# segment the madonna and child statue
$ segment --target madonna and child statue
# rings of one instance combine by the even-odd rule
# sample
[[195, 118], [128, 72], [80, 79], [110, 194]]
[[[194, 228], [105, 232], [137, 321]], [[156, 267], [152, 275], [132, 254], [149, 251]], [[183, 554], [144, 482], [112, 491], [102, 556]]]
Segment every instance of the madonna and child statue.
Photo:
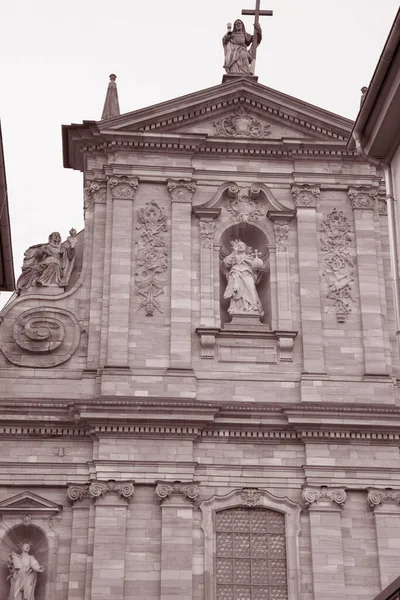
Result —
[[227, 278], [227, 285], [224, 294], [224, 298], [230, 300], [228, 312], [231, 316], [238, 315], [257, 315], [261, 318], [264, 313], [261, 301], [257, 291], [257, 285], [260, 281], [265, 269], [263, 261], [258, 256], [258, 250], [254, 251], [248, 245], [239, 239], [231, 241], [232, 251], [229, 255], [224, 258], [223, 263], [224, 268]]

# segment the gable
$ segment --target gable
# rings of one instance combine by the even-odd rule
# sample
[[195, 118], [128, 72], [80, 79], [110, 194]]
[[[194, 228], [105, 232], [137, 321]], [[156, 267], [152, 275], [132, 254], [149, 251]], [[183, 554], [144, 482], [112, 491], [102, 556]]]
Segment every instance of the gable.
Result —
[[62, 506], [56, 504], [38, 495], [28, 491], [26, 491], [0, 502], [0, 514], [18, 514], [28, 512], [31, 514], [39, 513], [37, 514], [53, 515], [58, 514], [62, 508]]

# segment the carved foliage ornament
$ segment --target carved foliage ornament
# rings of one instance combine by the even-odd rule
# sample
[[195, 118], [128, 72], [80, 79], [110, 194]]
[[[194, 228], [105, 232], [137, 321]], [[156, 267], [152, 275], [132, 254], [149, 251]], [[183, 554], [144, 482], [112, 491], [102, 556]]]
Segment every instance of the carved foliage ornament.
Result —
[[156, 488], [155, 492], [156, 496], [161, 504], [168, 498], [170, 498], [175, 495], [183, 497], [190, 501], [196, 506], [198, 502], [199, 492], [199, 487], [197, 482], [184, 483], [177, 481], [172, 483], [158, 482]]
[[337, 211], [335, 208], [324, 220], [320, 227], [321, 236], [320, 241], [321, 250], [323, 254], [323, 274], [327, 277], [328, 283], [328, 291], [327, 298], [333, 300], [331, 309], [335, 309], [338, 323], [345, 322], [347, 316], [351, 311], [351, 307], [350, 302], [354, 302], [351, 293], [351, 283], [354, 279], [354, 266], [352, 257], [350, 251], [351, 242], [352, 238], [351, 227], [346, 217], [342, 211]]
[[92, 181], [87, 181], [84, 187], [84, 210], [92, 211], [95, 203], [105, 203], [106, 201], [107, 189], [105, 180], [90, 180]]
[[138, 178], [129, 178], [125, 176], [114, 176], [109, 178], [109, 183], [113, 198], [128, 199], [132, 199], [134, 196], [139, 184]]
[[271, 133], [271, 129], [270, 125], [263, 123], [259, 120], [249, 115], [249, 110], [243, 105], [238, 106], [232, 114], [215, 121], [213, 124], [215, 135], [219, 137], [248, 137], [252, 138], [265, 139], [269, 137]]
[[200, 238], [202, 247], [207, 248], [212, 248], [213, 241], [214, 237], [215, 228], [216, 224], [214, 220], [210, 220], [200, 219], [199, 222], [200, 234]]
[[160, 207], [156, 202], [151, 201], [138, 211], [136, 230], [140, 232], [136, 241], [137, 254], [135, 280], [136, 284], [137, 294], [141, 299], [138, 310], [144, 309], [146, 316], [153, 316], [155, 310], [162, 312], [157, 297], [163, 293], [167, 280], [165, 276], [168, 264], [167, 246], [163, 234], [167, 229], [167, 219], [164, 208]]
[[368, 504], [372, 510], [385, 503], [393, 504], [400, 507], [400, 490], [395, 490], [387, 489], [383, 490], [373, 489], [368, 489]]
[[314, 208], [316, 207], [320, 192], [320, 185], [312, 185], [304, 184], [302, 185], [293, 185], [291, 190], [293, 195], [296, 207]]
[[262, 498], [261, 494], [257, 488], [243, 488], [243, 490], [238, 492], [242, 506], [250, 507], [261, 506], [262, 504]]
[[260, 195], [261, 190], [259, 186], [253, 183], [250, 187], [240, 187], [233, 183], [228, 189], [229, 200], [225, 205], [226, 210], [241, 222], [246, 223], [250, 220], [258, 220], [258, 217], [264, 215], [261, 211], [258, 199]]
[[348, 190], [348, 195], [352, 205], [352, 209], [361, 209], [372, 210], [375, 208], [376, 200], [378, 193], [378, 189], [366, 186], [364, 187], [350, 187]]
[[167, 188], [173, 202], [177, 202], [190, 203], [196, 190], [196, 183], [194, 182], [182, 180], [175, 180], [169, 179], [167, 182]]
[[333, 505], [335, 504], [341, 508], [344, 504], [346, 500], [346, 493], [345, 489], [341, 488], [329, 488], [325, 487], [315, 488], [307, 488], [309, 487], [303, 489], [303, 498], [307, 507], [310, 507], [315, 504], [321, 503], [329, 503]]
[[274, 230], [276, 242], [276, 247], [277, 251], [282, 252], [287, 252], [287, 247], [289, 227], [287, 224], [282, 224], [274, 223]]

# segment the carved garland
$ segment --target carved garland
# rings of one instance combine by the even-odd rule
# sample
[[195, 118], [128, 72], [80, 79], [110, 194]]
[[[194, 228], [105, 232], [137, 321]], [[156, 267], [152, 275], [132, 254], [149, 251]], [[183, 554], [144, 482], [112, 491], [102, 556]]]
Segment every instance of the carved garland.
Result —
[[136, 241], [137, 249], [136, 270], [135, 277], [137, 293], [141, 298], [138, 310], [144, 309], [146, 316], [153, 316], [155, 309], [162, 313], [157, 297], [163, 293], [167, 280], [164, 274], [168, 267], [167, 245], [162, 234], [167, 231], [167, 219], [164, 208], [159, 207], [157, 203], [152, 200], [138, 211], [137, 224], [136, 228], [140, 233]]
[[346, 321], [346, 317], [351, 311], [350, 301], [354, 302], [351, 292], [351, 283], [354, 279], [354, 266], [352, 257], [350, 251], [350, 245], [352, 238], [351, 227], [346, 217], [342, 211], [337, 211], [336, 208], [325, 218], [320, 227], [321, 236], [320, 241], [321, 250], [323, 254], [323, 274], [327, 277], [328, 283], [328, 291], [327, 298], [334, 301], [330, 310], [335, 309], [336, 313], [337, 322], [342, 323]]

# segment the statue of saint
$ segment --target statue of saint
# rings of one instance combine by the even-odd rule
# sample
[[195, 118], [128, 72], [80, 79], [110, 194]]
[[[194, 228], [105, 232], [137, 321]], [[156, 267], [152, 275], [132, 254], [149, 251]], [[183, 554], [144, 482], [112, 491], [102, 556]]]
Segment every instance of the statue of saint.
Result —
[[68, 283], [74, 265], [75, 257], [75, 248], [77, 241], [77, 233], [75, 229], [70, 229], [70, 234], [65, 242], [61, 244], [61, 237], [58, 232], [54, 232], [49, 235], [48, 243], [31, 246], [25, 253], [22, 269], [22, 273], [17, 282], [17, 293], [20, 294], [21, 290], [33, 287], [65, 287]]
[[[244, 23], [239, 19], [234, 22], [233, 31], [230, 28], [230, 24], [228, 24], [228, 32], [223, 38], [223, 43], [225, 55], [225, 59], [224, 68], [228, 74], [234, 74], [243, 73], [248, 75], [252, 73], [250, 67], [254, 55], [246, 49], [253, 42], [254, 36], [246, 32]], [[255, 28], [257, 34], [255, 43], [259, 46], [262, 38], [262, 33], [260, 25], [256, 23]]]
[[233, 251], [223, 261], [224, 266], [228, 271], [227, 277], [228, 281], [224, 296], [225, 299], [230, 299], [230, 305], [228, 311], [231, 315], [240, 314], [256, 314], [262, 316], [264, 313], [260, 299], [257, 292], [256, 286], [259, 282], [265, 269], [263, 261], [257, 256], [257, 250], [253, 253], [252, 249], [240, 240], [233, 240], [231, 244]]
[[37, 573], [44, 571], [44, 567], [41, 566], [32, 554], [30, 554], [31, 547], [30, 543], [23, 543], [20, 555], [14, 552], [10, 555], [8, 565], [10, 573], [8, 578], [10, 581], [10, 590], [8, 600], [36, 600], [34, 595], [37, 579]]

